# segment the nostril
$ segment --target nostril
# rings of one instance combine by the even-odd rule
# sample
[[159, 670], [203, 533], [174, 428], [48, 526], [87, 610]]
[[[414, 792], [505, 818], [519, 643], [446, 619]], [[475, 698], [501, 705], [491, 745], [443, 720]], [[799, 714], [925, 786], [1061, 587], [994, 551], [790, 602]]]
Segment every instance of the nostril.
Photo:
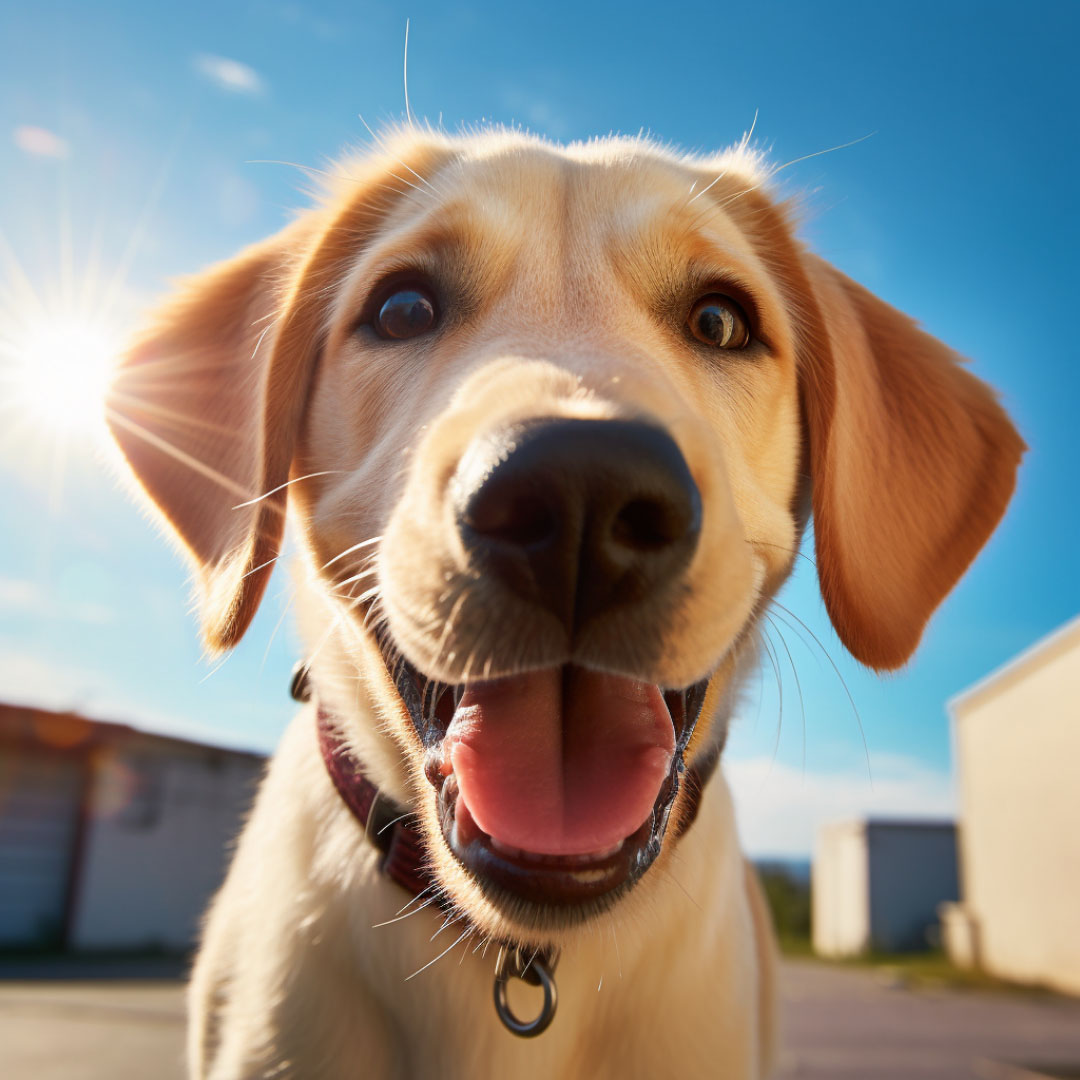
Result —
[[469, 509], [465, 517], [466, 524], [475, 532], [489, 539], [500, 541], [520, 547], [528, 547], [542, 544], [551, 540], [558, 528], [556, 517], [547, 503], [539, 498], [523, 495], [511, 498], [480, 500]]
[[612, 539], [621, 546], [637, 549], [650, 550], [666, 545], [672, 539], [666, 518], [665, 508], [653, 500], [637, 499], [625, 505], [618, 513], [613, 523], [611, 533]]
[[617, 544], [623, 547], [645, 552], [658, 550], [668, 546], [683, 538], [688, 529], [687, 516], [671, 503], [663, 500], [639, 498], [625, 504], [614, 519], [611, 530], [611, 538]]

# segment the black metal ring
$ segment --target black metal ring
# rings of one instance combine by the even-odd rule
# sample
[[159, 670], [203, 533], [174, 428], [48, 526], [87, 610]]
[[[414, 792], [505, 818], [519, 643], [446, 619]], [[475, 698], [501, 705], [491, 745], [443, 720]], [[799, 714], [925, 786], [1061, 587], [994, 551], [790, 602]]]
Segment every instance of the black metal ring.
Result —
[[[511, 971], [504, 955], [497, 962], [494, 986], [494, 998], [496, 1010], [500, 1020], [510, 1032], [521, 1037], [534, 1037], [543, 1033], [553, 1020], [557, 1005], [557, 990], [553, 975], [541, 958], [537, 955], [521, 970]], [[544, 998], [540, 1013], [531, 1021], [521, 1021], [510, 1008], [507, 999], [506, 987], [511, 976], [542, 986]]]
[[309, 701], [311, 697], [311, 688], [309, 676], [309, 665], [303, 661], [299, 661], [293, 667], [290, 685], [290, 695], [295, 701], [303, 703]]

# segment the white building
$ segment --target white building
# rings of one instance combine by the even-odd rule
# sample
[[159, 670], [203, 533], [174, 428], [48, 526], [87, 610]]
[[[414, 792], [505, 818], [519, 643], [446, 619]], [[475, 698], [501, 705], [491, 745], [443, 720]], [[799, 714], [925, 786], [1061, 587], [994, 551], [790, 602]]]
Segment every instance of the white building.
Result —
[[28, 708], [0, 705], [0, 948], [141, 949], [188, 950], [194, 943], [201, 914], [223, 876], [229, 845], [239, 830], [262, 771], [262, 756], [141, 732], [126, 726]]
[[947, 822], [857, 820], [824, 826], [818, 832], [812, 867], [812, 940], [815, 953], [830, 957], [853, 956], [867, 951], [892, 952], [926, 948], [933, 943], [938, 921], [937, 905], [957, 897], [956, 826]]
[[960, 859], [963, 902], [943, 911], [946, 946], [956, 963], [975, 966], [1004, 978], [1080, 993], [1080, 616], [950, 702], [960, 794]]

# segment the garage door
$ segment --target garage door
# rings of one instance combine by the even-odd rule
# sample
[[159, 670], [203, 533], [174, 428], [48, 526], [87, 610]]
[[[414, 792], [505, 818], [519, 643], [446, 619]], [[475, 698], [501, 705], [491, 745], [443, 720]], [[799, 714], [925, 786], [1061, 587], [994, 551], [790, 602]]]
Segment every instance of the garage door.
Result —
[[85, 764], [82, 759], [71, 755], [0, 745], [0, 948], [61, 945], [64, 928], [66, 900], [78, 825]]

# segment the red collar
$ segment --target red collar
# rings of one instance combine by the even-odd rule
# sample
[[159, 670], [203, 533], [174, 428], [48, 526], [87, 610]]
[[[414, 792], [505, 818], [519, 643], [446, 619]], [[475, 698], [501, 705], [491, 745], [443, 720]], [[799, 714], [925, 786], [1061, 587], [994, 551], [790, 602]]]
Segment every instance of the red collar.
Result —
[[426, 860], [423, 838], [415, 816], [384, 795], [365, 775], [361, 766], [334, 728], [333, 717], [320, 706], [317, 715], [319, 745], [325, 766], [338, 793], [364, 830], [366, 836], [383, 854], [381, 868], [384, 873], [412, 894], [418, 895], [431, 884], [425, 872]]
[[[385, 796], [364, 774], [362, 766], [351, 753], [335, 729], [332, 715], [319, 706], [317, 713], [317, 725], [319, 744], [325, 766], [338, 793], [364, 830], [366, 836], [383, 854], [381, 869], [385, 874], [412, 894], [418, 895], [430, 885], [424, 841], [416, 817]], [[683, 836], [695, 820], [704, 788], [716, 767], [720, 754], [718, 748], [687, 768], [682, 780], [689, 793], [676, 836]]]

